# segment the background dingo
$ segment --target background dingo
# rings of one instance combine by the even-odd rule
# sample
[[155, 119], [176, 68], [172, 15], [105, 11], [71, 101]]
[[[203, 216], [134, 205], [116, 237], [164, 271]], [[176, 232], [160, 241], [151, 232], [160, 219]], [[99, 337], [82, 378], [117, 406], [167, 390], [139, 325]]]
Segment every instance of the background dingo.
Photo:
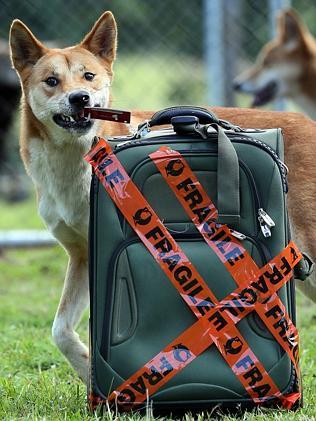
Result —
[[260, 52], [254, 65], [235, 79], [234, 84], [234, 89], [253, 95], [253, 106], [259, 106], [264, 105], [277, 98], [287, 98], [293, 100], [307, 115], [316, 120], [316, 41], [295, 11], [291, 10], [285, 10], [279, 15], [277, 25], [277, 37], [265, 45]]

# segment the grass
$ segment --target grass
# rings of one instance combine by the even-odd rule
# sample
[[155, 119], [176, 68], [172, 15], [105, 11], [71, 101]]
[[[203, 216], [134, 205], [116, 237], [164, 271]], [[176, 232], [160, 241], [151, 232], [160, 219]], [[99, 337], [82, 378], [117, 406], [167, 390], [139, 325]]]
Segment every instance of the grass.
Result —
[[[0, 257], [0, 353], [1, 357], [0, 374], [0, 420], [99, 420], [102, 416], [88, 413], [86, 406], [86, 390], [52, 342], [50, 333], [52, 322], [62, 287], [66, 263], [66, 257], [62, 249], [58, 247], [37, 250], [19, 250], [3, 251]], [[298, 304], [299, 324], [301, 339], [301, 364], [303, 376], [305, 406], [294, 414], [283, 411], [261, 410], [244, 414], [238, 419], [251, 420], [311, 420], [316, 419], [316, 307], [299, 294]], [[1, 204], [0, 230], [4, 228], [3, 220], [9, 220], [5, 227], [10, 228], [19, 226], [21, 217], [24, 221], [19, 227], [26, 226], [26, 220], [28, 228], [39, 228], [43, 225], [36, 214], [35, 199], [13, 206]], [[78, 330], [81, 336], [87, 341], [87, 328], [88, 315], [86, 313]], [[118, 418], [135, 421], [147, 418], [135, 415]], [[201, 421], [211, 419], [211, 414], [205, 414], [196, 419]], [[105, 414], [103, 419], [116, 419], [113, 414]], [[237, 420], [232, 416], [223, 416], [224, 421]], [[184, 419], [189, 420], [194, 419], [188, 414]]]

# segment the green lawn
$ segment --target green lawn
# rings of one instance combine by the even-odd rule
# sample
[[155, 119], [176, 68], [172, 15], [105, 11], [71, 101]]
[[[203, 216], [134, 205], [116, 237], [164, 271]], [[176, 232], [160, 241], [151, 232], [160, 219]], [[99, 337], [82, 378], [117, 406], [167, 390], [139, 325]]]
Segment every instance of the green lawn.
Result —
[[[52, 342], [50, 334], [52, 322], [61, 291], [66, 264], [66, 258], [62, 249], [57, 247], [38, 250], [19, 250], [3, 251], [0, 256], [0, 353], [1, 357], [0, 374], [0, 419], [9, 420], [24, 419], [67, 420], [98, 420], [100, 416], [89, 414], [86, 408], [85, 389]], [[240, 419], [255, 420], [309, 420], [316, 419], [316, 341], [316, 307], [299, 294], [298, 304], [299, 322], [301, 338], [301, 362], [304, 386], [305, 407], [294, 414], [283, 411], [264, 410], [257, 413], [247, 413]], [[11, 222], [4, 225], [8, 228], [16, 227], [22, 217], [24, 222], [20, 227], [25, 226], [25, 220], [29, 228], [38, 228], [42, 225], [36, 214], [35, 200], [33, 199], [13, 207], [1, 203], [0, 229], [4, 228], [3, 220]], [[79, 329], [80, 334], [87, 340], [87, 313]], [[225, 416], [223, 420], [235, 420], [236, 418]], [[135, 421], [140, 418], [135, 416], [126, 418]], [[205, 420], [209, 419], [206, 414], [198, 419]], [[114, 419], [115, 416], [106, 415], [107, 419]], [[188, 415], [187, 420], [193, 419]], [[121, 415], [118, 419], [125, 419]]]

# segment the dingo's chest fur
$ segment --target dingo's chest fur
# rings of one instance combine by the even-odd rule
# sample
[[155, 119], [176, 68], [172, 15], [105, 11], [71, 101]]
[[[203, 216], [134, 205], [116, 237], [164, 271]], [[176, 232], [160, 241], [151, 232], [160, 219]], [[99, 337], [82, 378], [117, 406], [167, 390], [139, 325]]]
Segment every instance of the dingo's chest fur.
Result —
[[84, 238], [87, 238], [89, 199], [89, 192], [91, 176], [91, 170], [82, 158], [85, 152], [82, 147], [75, 144], [68, 145], [62, 149], [46, 143], [39, 139], [34, 138], [29, 141], [29, 172], [38, 189], [39, 213], [53, 233], [61, 221], [68, 227], [74, 230]]

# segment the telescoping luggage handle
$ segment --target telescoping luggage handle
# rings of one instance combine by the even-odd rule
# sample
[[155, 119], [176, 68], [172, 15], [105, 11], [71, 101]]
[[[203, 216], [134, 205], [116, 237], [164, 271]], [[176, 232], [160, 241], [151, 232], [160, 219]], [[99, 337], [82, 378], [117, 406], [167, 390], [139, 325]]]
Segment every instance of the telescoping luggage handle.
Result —
[[225, 120], [220, 119], [212, 112], [206, 109], [201, 107], [183, 106], [177, 106], [175, 107], [170, 107], [159, 111], [154, 114], [151, 119], [144, 123], [139, 126], [139, 130], [143, 125], [150, 127], [159, 126], [161, 125], [172, 124], [172, 119], [175, 117], [195, 117], [198, 119], [198, 123], [203, 125], [210, 124], [216, 124], [226, 129], [231, 129], [237, 131], [241, 131], [240, 127], [232, 124]]
[[240, 214], [239, 163], [237, 154], [234, 147], [222, 128], [229, 128], [235, 130], [240, 130], [240, 128], [217, 118], [215, 114], [203, 108], [186, 106], [181, 106], [167, 108], [154, 114], [150, 120], [140, 125], [138, 133], [146, 127], [150, 127], [168, 124], [172, 124], [176, 132], [180, 134], [187, 134], [196, 132], [204, 138], [207, 138], [207, 130], [210, 125], [218, 131], [218, 151], [217, 174], [217, 205], [220, 217], [220, 222], [226, 224], [230, 224], [234, 226], [238, 226], [240, 221]]

